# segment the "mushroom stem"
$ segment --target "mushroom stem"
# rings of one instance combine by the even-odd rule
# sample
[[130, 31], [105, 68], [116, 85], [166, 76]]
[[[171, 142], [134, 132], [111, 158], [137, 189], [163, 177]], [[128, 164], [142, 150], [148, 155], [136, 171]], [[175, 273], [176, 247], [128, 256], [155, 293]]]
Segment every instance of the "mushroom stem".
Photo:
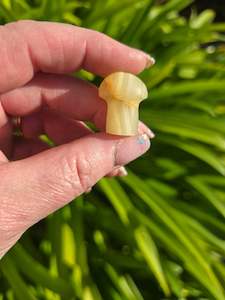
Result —
[[136, 105], [132, 107], [120, 102], [120, 101], [113, 100], [111, 101], [107, 101], [107, 109], [106, 128], [106, 132], [110, 134], [112, 134], [128, 136], [136, 135], [138, 130], [138, 118], [139, 120], [138, 108]]

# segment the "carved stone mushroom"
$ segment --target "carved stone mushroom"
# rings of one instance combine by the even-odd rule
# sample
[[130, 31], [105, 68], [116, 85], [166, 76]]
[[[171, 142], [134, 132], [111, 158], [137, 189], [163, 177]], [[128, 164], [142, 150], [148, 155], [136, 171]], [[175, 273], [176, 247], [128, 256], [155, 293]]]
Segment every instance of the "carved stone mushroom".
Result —
[[123, 72], [117, 72], [111, 74], [104, 79], [101, 84], [99, 88], [99, 96], [107, 102], [106, 132], [110, 134], [129, 136], [136, 135], [138, 132], [139, 110], [138, 112], [140, 102], [148, 97], [148, 93], [147, 89], [145, 85], [139, 78], [132, 74]]

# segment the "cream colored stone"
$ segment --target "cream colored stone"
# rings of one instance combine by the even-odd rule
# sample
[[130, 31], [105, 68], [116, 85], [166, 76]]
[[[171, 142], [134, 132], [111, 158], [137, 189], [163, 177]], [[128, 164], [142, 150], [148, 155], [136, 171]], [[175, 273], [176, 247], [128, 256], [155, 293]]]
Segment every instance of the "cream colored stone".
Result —
[[107, 102], [106, 132], [111, 134], [129, 136], [136, 135], [138, 131], [139, 112], [138, 111], [140, 102], [148, 97], [148, 93], [147, 89], [145, 85], [139, 78], [132, 74], [123, 72], [117, 72], [111, 74], [104, 79], [101, 84], [99, 88], [99, 96]]

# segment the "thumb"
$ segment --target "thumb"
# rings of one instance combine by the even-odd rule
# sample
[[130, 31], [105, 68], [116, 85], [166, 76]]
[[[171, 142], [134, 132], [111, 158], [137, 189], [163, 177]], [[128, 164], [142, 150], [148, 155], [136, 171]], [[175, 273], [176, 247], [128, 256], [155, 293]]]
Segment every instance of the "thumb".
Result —
[[100, 179], [111, 171], [114, 167], [124, 165], [135, 159], [147, 151], [150, 146], [150, 142], [146, 134], [133, 137], [117, 137], [100, 133], [90, 135], [70, 143], [51, 149], [29, 158], [14, 162], [9, 163], [3, 177], [4, 185], [4, 192], [8, 193], [6, 211], [6, 219], [8, 223], [12, 218], [12, 224], [17, 224], [21, 231], [25, 229], [64, 205], [90, 188]]

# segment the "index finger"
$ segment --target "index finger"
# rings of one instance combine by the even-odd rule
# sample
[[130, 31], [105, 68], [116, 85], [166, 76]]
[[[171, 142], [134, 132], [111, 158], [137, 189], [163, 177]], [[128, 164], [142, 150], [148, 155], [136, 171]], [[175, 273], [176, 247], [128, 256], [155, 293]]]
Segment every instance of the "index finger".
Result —
[[100, 76], [104, 76], [115, 71], [127, 71], [135, 74], [141, 72], [144, 68], [149, 66], [154, 63], [151, 57], [142, 51], [128, 47], [99, 32], [74, 26], [73, 25], [47, 22], [25, 21], [19, 21], [0, 27], [0, 40], [1, 44], [0, 51], [0, 69], [5, 71], [0, 73], [0, 94], [14, 88], [21, 86], [28, 82], [33, 76], [38, 71], [49, 73], [68, 73], [83, 68]]

